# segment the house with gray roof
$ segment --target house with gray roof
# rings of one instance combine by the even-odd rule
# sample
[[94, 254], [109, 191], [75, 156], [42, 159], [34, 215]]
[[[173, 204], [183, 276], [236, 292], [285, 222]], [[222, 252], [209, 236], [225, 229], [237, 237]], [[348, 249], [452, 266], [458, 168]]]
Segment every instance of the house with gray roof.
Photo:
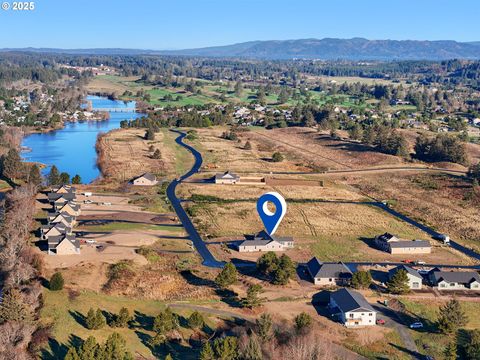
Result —
[[65, 235], [50, 236], [47, 241], [48, 250], [48, 254], [53, 255], [71, 255], [80, 253], [80, 244], [79, 240], [74, 237], [76, 236], [69, 235]]
[[272, 251], [283, 251], [290, 248], [294, 248], [294, 239], [291, 237], [281, 237], [270, 235], [263, 230], [258, 233], [251, 236], [246, 236], [246, 240], [245, 240], [238, 245], [238, 252], [249, 252]]
[[51, 212], [47, 214], [48, 223], [51, 224], [62, 223], [67, 226], [72, 227], [74, 227], [73, 226], [75, 222], [75, 217], [70, 215], [66, 212], [60, 212], [62, 213], [56, 212]]
[[240, 181], [240, 176], [232, 172], [228, 171], [224, 173], [217, 173], [214, 178], [215, 185], [216, 184], [235, 184]]
[[352, 328], [367, 326], [372, 326], [376, 324], [376, 315], [377, 313], [364, 297], [360, 293], [347, 288], [342, 288], [330, 294], [329, 308], [334, 315], [338, 316], [339, 320], [347, 327]]
[[315, 285], [326, 286], [343, 286], [349, 284], [352, 278], [352, 271], [342, 262], [337, 262], [335, 263], [331, 262], [323, 263], [314, 256], [307, 264], [307, 270], [312, 278]]
[[71, 192], [67, 193], [57, 193], [52, 192], [48, 193], [48, 201], [55, 206], [63, 206], [65, 203], [76, 200], [76, 194]]
[[423, 277], [414, 269], [408, 266], [404, 265], [400, 265], [390, 270], [388, 274], [390, 280], [398, 271], [402, 270], [406, 271], [408, 279], [408, 284], [410, 289], [421, 289], [422, 287], [423, 281]]
[[388, 252], [392, 254], [426, 254], [431, 253], [431, 245], [429, 241], [425, 240], [402, 240], [395, 236], [389, 233], [386, 233], [375, 237], [374, 243], [377, 248], [383, 251]]
[[45, 225], [41, 227], [41, 236], [43, 240], [47, 240], [50, 236], [67, 235], [71, 235], [72, 233], [72, 228], [60, 222], [55, 224]]
[[157, 184], [158, 183], [157, 179], [155, 175], [148, 172], [147, 172], [135, 178], [131, 181], [132, 184], [138, 186], [153, 186]]
[[471, 290], [480, 291], [480, 276], [478, 272], [474, 271], [441, 271], [436, 268], [429, 272], [428, 276], [430, 281], [432, 285], [439, 290]]

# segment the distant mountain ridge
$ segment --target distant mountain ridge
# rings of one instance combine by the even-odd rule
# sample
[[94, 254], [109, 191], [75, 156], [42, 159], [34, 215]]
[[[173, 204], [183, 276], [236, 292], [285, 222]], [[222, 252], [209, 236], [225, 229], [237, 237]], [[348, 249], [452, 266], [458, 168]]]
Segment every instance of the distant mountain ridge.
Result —
[[338, 59], [353, 60], [443, 60], [456, 58], [461, 59], [480, 59], [480, 42], [459, 42], [451, 40], [428, 41], [408, 40], [369, 40], [362, 38], [343, 39], [329, 38], [322, 39], [275, 40], [265, 41], [252, 41], [229, 45], [179, 50], [152, 50], [130, 49], [60, 49], [40, 48], [4, 49], [0, 51], [25, 51], [74, 54], [135, 55], [145, 54], [156, 55], [176, 55], [214, 57], [230, 57], [268, 59], [313, 59], [334, 60]]

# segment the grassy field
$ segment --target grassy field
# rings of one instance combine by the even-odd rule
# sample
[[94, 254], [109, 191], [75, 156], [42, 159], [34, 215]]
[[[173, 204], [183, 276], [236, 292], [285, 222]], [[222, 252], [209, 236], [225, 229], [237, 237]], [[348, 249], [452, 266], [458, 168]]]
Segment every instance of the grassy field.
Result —
[[[99, 342], [103, 342], [114, 331], [118, 332], [126, 339], [128, 348], [134, 356], [152, 358], [152, 352], [145, 342], [155, 333], [151, 329], [151, 323], [156, 315], [166, 307], [165, 303], [160, 301], [141, 299], [141, 300], [124, 297], [106, 295], [89, 291], [82, 291], [73, 295], [66, 290], [55, 292], [44, 289], [44, 306], [40, 314], [42, 323], [47, 324], [53, 323], [53, 336], [55, 340], [50, 342], [50, 346], [44, 351], [44, 359], [53, 354], [59, 358], [66, 352], [66, 347], [79, 338], [84, 340], [89, 336], [94, 336]], [[112, 328], [108, 326], [98, 330], [88, 330], [83, 323], [83, 318], [91, 307], [99, 308], [108, 313], [118, 313], [122, 307], [128, 308], [131, 314], [134, 314], [134, 320], [129, 328]], [[169, 349], [164, 349], [164, 353], [154, 355], [164, 357], [170, 351], [175, 358], [182, 359], [196, 359], [197, 353], [185, 341], [180, 344], [174, 346]], [[203, 314], [209, 328], [216, 328], [217, 319]], [[189, 328], [181, 327], [180, 332], [185, 340], [193, 333]], [[183, 317], [189, 316], [190, 310], [177, 311]]]
[[[423, 331], [410, 331], [418, 347], [425, 349], [427, 353], [437, 359], [443, 358], [443, 352], [448, 343], [454, 338], [438, 333], [436, 329], [435, 322], [438, 316], [439, 307], [444, 303], [436, 301], [431, 301], [427, 303], [403, 299], [402, 301], [410, 315], [417, 317], [427, 326]], [[480, 319], [477, 315], [480, 310], [480, 302], [472, 302], [460, 301], [462, 307], [467, 315], [469, 320], [464, 330], [480, 329]], [[464, 337], [461, 329], [459, 338], [462, 345]]]
[[[222, 97], [224, 102], [229, 102], [239, 104], [247, 104], [257, 101], [257, 90], [248, 87], [244, 88], [241, 95], [237, 96], [233, 90], [233, 83], [215, 83], [204, 80], [200, 81], [202, 85], [199, 87], [200, 93], [185, 92], [183, 88], [166, 87], [162, 87], [147, 85], [140, 82], [138, 77], [125, 77], [110, 75], [95, 76], [88, 85], [87, 90], [91, 92], [95, 92], [114, 93], [122, 99], [128, 99], [139, 100], [136, 96], [137, 91], [141, 90], [150, 96], [149, 104], [162, 107], [171, 106], [204, 105], [210, 103], [222, 103]], [[347, 107], [357, 107], [361, 108], [370, 107], [372, 104], [364, 103], [359, 103], [352, 97], [345, 95], [335, 95], [331, 96], [321, 92], [309, 90], [307, 96], [301, 95], [298, 90], [295, 98], [291, 98], [284, 104], [279, 104], [278, 94], [270, 94], [266, 96], [266, 103], [269, 105], [294, 105], [298, 103], [305, 103], [309, 99], [319, 105], [330, 104]], [[130, 91], [133, 95], [124, 96], [125, 91]], [[343, 82], [344, 78], [339, 78], [339, 82]]]

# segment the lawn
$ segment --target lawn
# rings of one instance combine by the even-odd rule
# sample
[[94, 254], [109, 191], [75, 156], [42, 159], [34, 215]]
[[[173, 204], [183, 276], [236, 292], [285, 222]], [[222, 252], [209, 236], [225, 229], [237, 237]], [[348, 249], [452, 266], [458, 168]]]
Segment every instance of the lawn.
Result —
[[[80, 338], [85, 340], [90, 335], [94, 336], [99, 342], [103, 342], [114, 331], [120, 333], [126, 340], [127, 346], [134, 356], [152, 358], [152, 353], [146, 344], [146, 340], [154, 334], [150, 327], [154, 317], [165, 308], [165, 303], [160, 301], [141, 299], [132, 299], [124, 297], [112, 296], [85, 290], [70, 296], [67, 290], [55, 292], [45, 289], [43, 293], [44, 297], [44, 306], [41, 311], [40, 316], [41, 322], [45, 324], [53, 324], [53, 336], [55, 340], [50, 342], [48, 348], [44, 350], [43, 358], [50, 358], [53, 352], [60, 359], [66, 351], [66, 346]], [[108, 313], [118, 313], [122, 307], [128, 308], [131, 314], [134, 314], [134, 320], [129, 328], [111, 328], [107, 326], [98, 330], [88, 330], [83, 324], [83, 317], [91, 307], [99, 308]], [[169, 351], [178, 359], [196, 359], [196, 352], [184, 342], [165, 351], [161, 358]], [[193, 333], [189, 328], [181, 327], [180, 332], [185, 340]], [[216, 318], [208, 317], [204, 314], [207, 324], [211, 328], [215, 328]], [[187, 310], [176, 311], [184, 317], [189, 316], [191, 312]]]
[[177, 176], [183, 175], [185, 173], [190, 169], [193, 164], [194, 160], [193, 156], [188, 150], [181, 146], [176, 143], [175, 140], [179, 135], [164, 128], [160, 130], [163, 134], [163, 145], [171, 150], [174, 154], [175, 160], [175, 168]]

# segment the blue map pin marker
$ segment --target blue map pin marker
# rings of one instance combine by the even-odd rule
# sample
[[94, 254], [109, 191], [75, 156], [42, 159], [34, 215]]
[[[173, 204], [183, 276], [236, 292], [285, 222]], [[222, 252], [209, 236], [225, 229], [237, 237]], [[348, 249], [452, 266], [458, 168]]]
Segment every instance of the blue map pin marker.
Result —
[[[275, 192], [269, 192], [264, 194], [258, 199], [257, 204], [257, 211], [265, 227], [266, 231], [269, 235], [273, 235], [277, 229], [279, 225], [286, 213], [287, 206], [285, 200], [279, 193]], [[269, 202], [273, 203], [275, 206], [275, 212], [270, 211], [267, 206]]]

